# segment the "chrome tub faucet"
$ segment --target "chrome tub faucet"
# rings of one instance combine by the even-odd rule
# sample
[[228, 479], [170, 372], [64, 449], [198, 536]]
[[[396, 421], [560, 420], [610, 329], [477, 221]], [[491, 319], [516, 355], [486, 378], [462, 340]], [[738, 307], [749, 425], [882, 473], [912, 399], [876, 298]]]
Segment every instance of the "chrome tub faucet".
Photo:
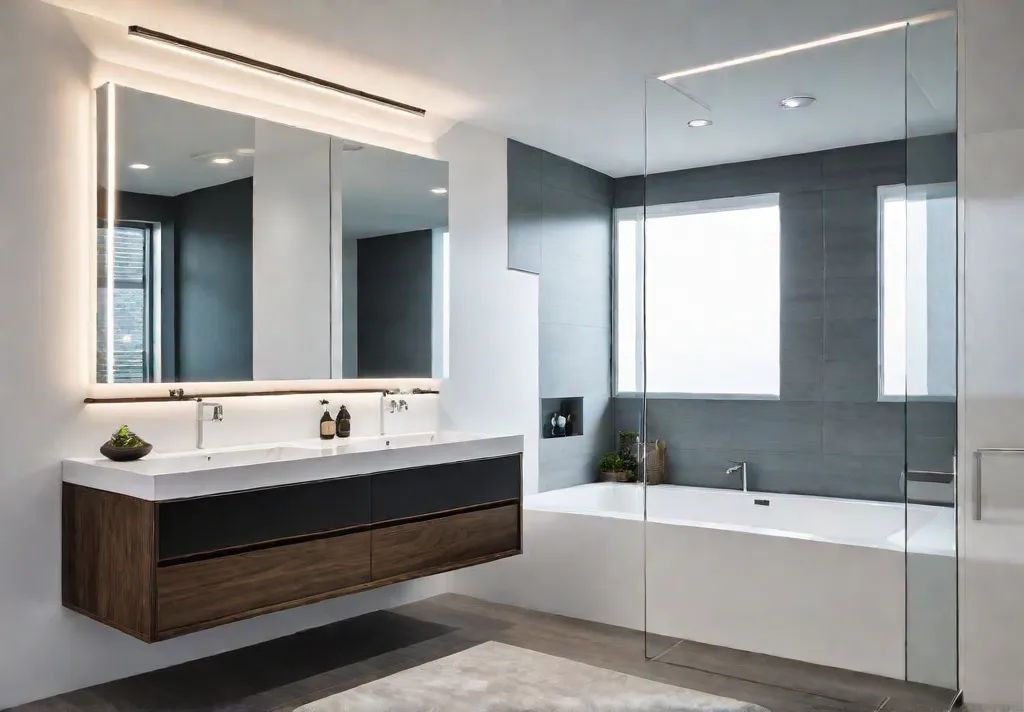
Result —
[[748, 463], [744, 461], [731, 461], [731, 465], [725, 472], [726, 475], [731, 475], [737, 472], [741, 472], [742, 484], [742, 490], [744, 493], [748, 492]]

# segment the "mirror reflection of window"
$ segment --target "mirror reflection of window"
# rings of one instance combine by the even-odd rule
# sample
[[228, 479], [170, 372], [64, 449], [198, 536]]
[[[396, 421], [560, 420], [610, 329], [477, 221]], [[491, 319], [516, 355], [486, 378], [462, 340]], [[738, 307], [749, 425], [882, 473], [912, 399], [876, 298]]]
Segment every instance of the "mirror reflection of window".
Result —
[[[114, 231], [115, 258], [112, 280], [107, 279], [107, 229], [99, 229], [97, 242], [98, 288], [97, 382], [144, 383], [159, 380], [159, 272], [154, 267], [154, 238], [159, 232], [151, 223], [121, 221]], [[107, 304], [111, 290], [113, 295], [113, 353], [108, 355]]]

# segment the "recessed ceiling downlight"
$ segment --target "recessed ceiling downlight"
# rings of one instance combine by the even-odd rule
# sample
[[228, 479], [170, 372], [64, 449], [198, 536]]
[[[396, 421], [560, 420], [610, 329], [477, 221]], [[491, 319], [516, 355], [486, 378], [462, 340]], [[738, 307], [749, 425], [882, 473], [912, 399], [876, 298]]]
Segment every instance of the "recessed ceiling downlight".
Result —
[[230, 157], [226, 156], [220, 156], [213, 158], [209, 161], [213, 164], [221, 165], [225, 165], [233, 163], [234, 159]]
[[693, 128], [700, 128], [707, 127], [713, 125], [713, 121], [709, 119], [695, 119], [688, 121], [687, 126]]
[[133, 170], [140, 170], [138, 171], [148, 170], [150, 167], [150, 165], [143, 163], [131, 163], [128, 167]]
[[247, 147], [242, 147], [244, 148], [239, 148], [235, 151], [237, 155], [248, 156], [253, 155], [257, 152], [255, 148]]
[[779, 106], [784, 109], [793, 109], [804, 108], [809, 106], [816, 102], [816, 98], [808, 95], [802, 95], [798, 96], [794, 96], [783, 99], [779, 102]]
[[438, 195], [444, 195], [448, 193], [447, 188], [441, 187], [431, 188], [431, 193]]

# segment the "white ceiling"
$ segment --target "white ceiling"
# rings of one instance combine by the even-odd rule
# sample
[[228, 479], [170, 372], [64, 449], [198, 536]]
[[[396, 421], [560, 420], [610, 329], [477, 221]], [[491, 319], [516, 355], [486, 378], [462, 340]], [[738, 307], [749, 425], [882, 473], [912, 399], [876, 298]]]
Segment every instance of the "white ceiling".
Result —
[[[304, 0], [300, 3], [275, 0], [48, 0], [122, 24], [140, 24], [416, 104], [458, 120], [464, 120], [564, 156], [614, 176], [641, 173], [644, 163], [644, 79], [677, 69], [705, 64], [954, 7], [956, 0], [430, 0]], [[851, 83], [843, 78], [849, 66], [822, 67], [839, 87]], [[854, 118], [860, 125], [871, 116], [864, 112]]]

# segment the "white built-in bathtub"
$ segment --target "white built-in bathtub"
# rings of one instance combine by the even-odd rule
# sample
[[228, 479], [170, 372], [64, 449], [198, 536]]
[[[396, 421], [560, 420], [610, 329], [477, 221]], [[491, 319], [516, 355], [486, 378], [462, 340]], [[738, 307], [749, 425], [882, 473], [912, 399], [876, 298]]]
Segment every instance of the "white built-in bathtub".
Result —
[[642, 486], [601, 482], [527, 496], [524, 509], [524, 555], [456, 574], [455, 590], [499, 602], [637, 629], [653, 633], [904, 679], [909, 659], [912, 679], [942, 684], [955, 661], [955, 529], [953, 508], [660, 485], [647, 489], [647, 522]]

